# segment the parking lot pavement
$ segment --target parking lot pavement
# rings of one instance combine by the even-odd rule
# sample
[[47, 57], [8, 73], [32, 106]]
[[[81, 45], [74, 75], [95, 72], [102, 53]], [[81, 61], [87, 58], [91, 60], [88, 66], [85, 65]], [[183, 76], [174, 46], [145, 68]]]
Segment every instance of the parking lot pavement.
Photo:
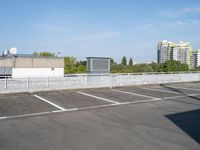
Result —
[[136, 93], [134, 94], [135, 93], [129, 94], [131, 93], [127, 94], [126, 92], [119, 92], [118, 90], [114, 89], [90, 89], [88, 90], [80, 90], [83, 92], [91, 95], [100, 97], [102, 98], [106, 98], [106, 99], [115, 101], [121, 103], [126, 102], [141, 101], [139, 100], [153, 99], [154, 97], [147, 96], [143, 94], [144, 95], [140, 95]]
[[184, 95], [191, 94], [196, 94], [200, 93], [200, 86], [198, 87], [199, 86], [193, 87], [188, 87], [187, 85], [177, 84], [165, 84], [167, 85], [153, 86], [147, 87], [147, 89], [151, 90], [152, 88], [152, 92], [154, 89], [155, 91], [158, 90], [162, 90], [169, 94], [180, 94]]
[[170, 92], [163, 89], [161, 90], [159, 87], [158, 89], [147, 87], [138, 87], [140, 88], [132, 87], [121, 87], [123, 88], [118, 88], [118, 90], [122, 91], [126, 91], [131, 93], [135, 93], [143, 95], [145, 95], [158, 98], [162, 98], [166, 97], [177, 96], [181, 94], [174, 92]]
[[33, 113], [38, 113], [42, 112], [58, 110], [56, 108], [38, 99], [33, 96], [26, 94], [13, 94], [11, 95], [1, 95], [0, 98], [0, 117], [11, 116], [21, 115]]
[[196, 88], [200, 88], [200, 82], [192, 82], [190, 83], [179, 83], [173, 84], [169, 84], [167, 85], [171, 85], [174, 86], [172, 85], [177, 86], [183, 87]]
[[49, 92], [45, 92], [37, 93], [34, 94], [42, 97], [58, 105], [67, 109], [79, 108], [86, 107], [96, 106], [100, 105], [111, 104], [108, 102], [104, 101], [93, 98], [79, 94], [74, 91], [53, 91]]
[[[158, 149], [167, 150], [171, 149], [176, 150], [196, 150], [200, 148], [198, 141], [193, 134], [184, 129], [184, 125], [188, 123], [190, 128], [199, 127], [200, 123], [200, 119], [197, 112], [195, 112], [190, 115], [186, 114], [193, 110], [198, 110], [199, 106], [188, 105], [183, 103], [179, 103], [171, 101], [161, 101], [163, 102], [146, 103], [142, 103], [135, 105], [122, 105], [118, 107], [109, 107], [64, 113], [60, 113], [56, 114], [14, 119], [10, 120], [0, 120], [0, 127], [1, 143], [0, 147], [5, 150], [27, 150], [44, 149], [53, 150], [57, 149], [62, 150], [68, 149], [85, 150], [91, 149], [100, 150], [104, 149], [107, 150], [135, 150], [142, 149], [140, 150]], [[183, 122], [179, 121], [182, 117]], [[176, 115], [176, 114], [184, 113], [181, 115]], [[186, 119], [189, 115], [190, 119]], [[195, 121], [195, 125], [191, 123]]]
[[[183, 92], [174, 91], [170, 89], [166, 89], [162, 86], [146, 86], [136, 88], [132, 87], [108, 89], [91, 89], [68, 91], [37, 92], [31, 95], [27, 94], [0, 95], [0, 149], [5, 150], [27, 150], [44, 149], [53, 150], [57, 149], [62, 150], [70, 149], [83, 150], [93, 149], [98, 150], [140, 150], [158, 149], [167, 150], [171, 149], [176, 150], [195, 150], [200, 149], [200, 93], [196, 90], [177, 89]], [[174, 84], [165, 86], [173, 87], [180, 86], [180, 84]], [[196, 93], [192, 95], [187, 94], [188, 91]], [[181, 87], [187, 87], [188, 86], [181, 85]], [[13, 116], [5, 118], [3, 116]]]

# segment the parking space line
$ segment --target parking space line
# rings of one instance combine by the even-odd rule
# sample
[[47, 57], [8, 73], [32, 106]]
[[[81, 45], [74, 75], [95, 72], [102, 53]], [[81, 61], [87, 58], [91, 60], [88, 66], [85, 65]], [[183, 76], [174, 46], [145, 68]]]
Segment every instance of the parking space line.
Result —
[[131, 104], [144, 103], [149, 102], [160, 101], [165, 99], [159, 98], [153, 98], [155, 99], [152, 99], [148, 100], [150, 99], [146, 100], [141, 100], [128, 102], [121, 103], [120, 105]]
[[199, 96], [200, 94], [186, 94], [184, 95], [177, 96], [167, 97], [162, 98], [166, 100], [168, 99], [181, 98], [193, 96]]
[[87, 110], [97, 108], [101, 108], [114, 106], [118, 106], [132, 104], [146, 103], [151, 102], [158, 101], [162, 101], [170, 99], [178, 98], [182, 98], [190, 96], [196, 96], [200, 95], [200, 94], [186, 94], [188, 95], [172, 96], [172, 97], [156, 98], [148, 100], [142, 100], [127, 102], [119, 103], [109, 104], [93, 106], [88, 107], [74, 108], [70, 109], [60, 110], [45, 112], [36, 113], [20, 115], [12, 116], [0, 117], [0, 120], [10, 119], [26, 117], [32, 116], [36, 116], [48, 114], [53, 114], [58, 113], [69, 112], [83, 110]]
[[112, 100], [101, 97], [100, 97], [93, 95], [82, 92], [78, 92], [78, 90], [76, 93], [84, 95], [89, 97], [93, 97], [93, 98], [97, 99], [108, 102], [116, 104], [120, 104], [120, 103]]
[[17, 118], [25, 117], [30, 116], [35, 116], [40, 115], [53, 113], [50, 111], [49, 112], [45, 112], [35, 113], [20, 115], [11, 116], [1, 117], [0, 116], [0, 120], [6, 119]]
[[168, 87], [175, 88], [182, 89], [194, 91], [200, 91], [199, 89], [195, 89], [191, 87], [191, 88], [182, 87], [176, 86], [170, 86]]
[[41, 97], [37, 95], [34, 95], [35, 97], [45, 102], [50, 104], [55, 107], [61, 110], [66, 110], [66, 109], [52, 102], [48, 101], [48, 100]]
[[154, 91], [156, 91], [168, 93], [176, 94], [180, 94], [180, 93], [172, 91], [163, 90], [151, 88], [140, 88], [142, 89]]
[[122, 90], [110, 89], [113, 91], [126, 94], [140, 96], [141, 97], [152, 98], [150, 99], [154, 98], [152, 99], [158, 98], [156, 97], [149, 96], [147, 95], [139, 94], [131, 92], [123, 91]]

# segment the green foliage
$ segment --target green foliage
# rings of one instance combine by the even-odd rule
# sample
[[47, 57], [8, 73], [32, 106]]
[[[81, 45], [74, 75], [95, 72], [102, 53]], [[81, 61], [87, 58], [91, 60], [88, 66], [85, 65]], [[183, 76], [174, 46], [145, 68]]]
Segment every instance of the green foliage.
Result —
[[110, 64], [113, 65], [111, 64], [116, 64], [116, 61], [115, 63], [113, 58], [110, 59]]
[[130, 66], [121, 64], [112, 64], [111, 67], [111, 73], [131, 73], [135, 72], [134, 68]]
[[200, 71], [200, 66], [195, 68], [191, 71]]
[[76, 58], [72, 57], [65, 57], [64, 59], [64, 63], [65, 69], [64, 67], [65, 74], [69, 74], [80, 73], [85, 73], [86, 71], [86, 61], [76, 61]]
[[133, 61], [131, 57], [129, 61], [129, 66], [133, 66]]
[[153, 71], [154, 72], [159, 72], [159, 69], [161, 64], [157, 63], [150, 63], [152, 64], [148, 64], [152, 67]]
[[189, 71], [189, 66], [186, 64], [181, 64], [180, 61], [168, 60], [170, 61], [167, 61], [161, 64], [158, 71], [161, 72], [169, 72], [184, 71]]
[[[114, 62], [114, 59], [111, 59], [111, 73], [127, 73], [146, 72], [169, 72], [184, 71], [188, 71], [189, 69], [188, 65], [186, 64], [182, 64], [178, 61], [167, 61], [163, 63], [159, 64], [158, 63], [144, 64], [140, 64], [132, 65], [133, 61], [131, 58], [129, 61], [129, 65], [127, 65], [126, 59], [125, 55], [122, 60], [121, 64], [116, 64], [118, 63]], [[65, 68], [65, 74], [84, 73], [86, 73], [86, 66], [87, 62], [85, 61], [76, 61], [76, 58], [72, 57], [66, 57], [64, 58]], [[200, 67], [199, 67], [194, 70], [200, 70]]]
[[121, 61], [122, 66], [123, 65], [127, 65], [127, 61], [126, 56], [123, 56], [122, 60]]
[[33, 55], [35, 56], [48, 57], [55, 57], [55, 54], [54, 53], [43, 51], [45, 52], [34, 52]]
[[137, 73], [138, 72], [153, 72], [154, 71], [151, 65], [145, 64], [136, 64], [138, 65], [134, 65], [134, 67]]
[[[189, 68], [187, 64], [182, 64], [178, 61], [171, 61], [171, 60], [164, 63], [158, 64], [159, 63], [143, 64], [130, 65], [130, 59], [129, 61], [129, 65], [117, 64], [112, 64], [111, 67], [111, 73], [126, 73], [143, 72], [168, 72], [185, 71], [189, 71]], [[200, 70], [200, 66], [198, 69]]]

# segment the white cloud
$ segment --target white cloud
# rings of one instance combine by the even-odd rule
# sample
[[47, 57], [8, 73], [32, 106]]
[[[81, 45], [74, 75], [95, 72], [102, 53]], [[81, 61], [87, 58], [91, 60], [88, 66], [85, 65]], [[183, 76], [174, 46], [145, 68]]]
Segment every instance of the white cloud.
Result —
[[187, 14], [196, 14], [200, 13], [200, 6], [196, 7], [190, 7], [177, 10], [174, 11], [174, 10], [161, 11], [160, 14], [161, 16], [168, 17], [180, 17]]
[[67, 33], [75, 31], [73, 29], [69, 29], [69, 28], [56, 25], [46, 24], [32, 24], [31, 27], [35, 28], [35, 29], [44, 31], [49, 32], [55, 32], [56, 33], [60, 32], [64, 33], [62, 32], [66, 33], [69, 32]]
[[193, 8], [185, 8], [180, 10], [180, 12], [185, 13], [200, 13], [200, 7], [195, 7]]
[[84, 39], [82, 40], [91, 40], [106, 39], [113, 38], [118, 36], [122, 33], [118, 32], [103, 32], [101, 33], [94, 34], [88, 35], [86, 35], [80, 38]]
[[161, 22], [149, 24], [145, 24], [137, 26], [131, 29], [131, 30], [136, 31], [152, 32], [159, 31], [163, 31], [167, 29], [171, 29], [170, 30], [174, 29], [191, 28], [191, 29], [194, 28], [200, 28], [200, 20], [185, 21], [179, 20], [174, 20], [176, 21], [165, 22]]

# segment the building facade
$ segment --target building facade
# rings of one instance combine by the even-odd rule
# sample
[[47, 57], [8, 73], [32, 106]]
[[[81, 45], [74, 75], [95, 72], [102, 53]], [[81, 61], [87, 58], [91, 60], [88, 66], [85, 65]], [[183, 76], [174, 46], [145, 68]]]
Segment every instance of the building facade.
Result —
[[98, 73], [110, 73], [110, 58], [100, 57], [87, 57], [87, 73], [95, 73], [93, 74]]
[[191, 66], [192, 47], [190, 43], [189, 42], [185, 42], [181, 41], [177, 43], [166, 41], [168, 40], [164, 40], [164, 41], [158, 43], [157, 50], [157, 61], [158, 63], [162, 63], [168, 60], [172, 60], [179, 61], [183, 64], [188, 64], [191, 68], [192, 64]]
[[43, 57], [25, 56], [16, 55], [14, 56], [10, 56], [0, 57], [0, 68], [4, 68], [4, 70], [8, 70], [8, 68], [10, 68], [10, 72], [6, 74], [8, 75], [10, 75], [14, 78], [29, 77], [63, 77], [64, 75], [64, 58], [56, 57]]
[[192, 68], [195, 68], [200, 66], [200, 49], [198, 50], [196, 50], [192, 51], [191, 60], [190, 59], [191, 62]]

